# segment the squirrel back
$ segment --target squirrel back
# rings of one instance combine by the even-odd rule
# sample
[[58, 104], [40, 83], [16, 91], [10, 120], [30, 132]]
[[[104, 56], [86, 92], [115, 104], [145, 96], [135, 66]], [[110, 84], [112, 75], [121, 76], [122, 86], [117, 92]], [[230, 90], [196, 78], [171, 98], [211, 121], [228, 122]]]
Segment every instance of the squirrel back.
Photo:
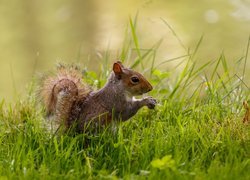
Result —
[[156, 100], [151, 97], [146, 97], [142, 99], [135, 99], [134, 96], [141, 95], [150, 91], [154, 88], [152, 86], [143, 75], [131, 69], [124, 67], [120, 61], [118, 61], [113, 64], [113, 69], [108, 80], [104, 87], [96, 91], [91, 91], [88, 85], [84, 84], [82, 80], [82, 75], [78, 67], [73, 66], [67, 67], [60, 65], [57, 69], [56, 74], [44, 78], [41, 88], [41, 96], [45, 106], [48, 115], [54, 115], [56, 121], [60, 124], [64, 124], [67, 128], [71, 128], [74, 123], [76, 126], [77, 132], [84, 132], [86, 126], [91, 126], [93, 127], [110, 123], [113, 120], [120, 120], [125, 121], [136, 114], [138, 110], [144, 106], [146, 106], [150, 109], [155, 108]]

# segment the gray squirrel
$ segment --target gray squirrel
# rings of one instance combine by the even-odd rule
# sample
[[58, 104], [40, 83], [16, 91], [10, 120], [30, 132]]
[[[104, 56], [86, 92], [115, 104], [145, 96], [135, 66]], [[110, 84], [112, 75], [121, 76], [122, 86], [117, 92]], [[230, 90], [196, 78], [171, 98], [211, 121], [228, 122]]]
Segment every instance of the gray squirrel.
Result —
[[63, 124], [66, 129], [68, 129], [75, 126], [77, 132], [84, 132], [87, 126], [91, 125], [92, 123], [103, 126], [108, 124], [113, 120], [118, 120], [125, 121], [135, 115], [140, 108], [146, 106], [150, 109], [154, 109], [157, 101], [151, 97], [146, 97], [142, 99], [135, 99], [134, 96], [141, 95], [150, 91], [153, 89], [152, 85], [147, 81], [143, 75], [131, 69], [124, 67], [120, 61], [118, 61], [113, 64], [113, 70], [110, 75], [108, 80], [104, 87], [96, 91], [92, 91], [87, 84], [82, 81], [82, 74], [78, 67], [70, 66], [72, 67], [59, 66], [55, 75], [49, 76], [44, 79], [41, 86], [41, 97], [46, 109], [47, 114], [53, 115], [56, 122]]

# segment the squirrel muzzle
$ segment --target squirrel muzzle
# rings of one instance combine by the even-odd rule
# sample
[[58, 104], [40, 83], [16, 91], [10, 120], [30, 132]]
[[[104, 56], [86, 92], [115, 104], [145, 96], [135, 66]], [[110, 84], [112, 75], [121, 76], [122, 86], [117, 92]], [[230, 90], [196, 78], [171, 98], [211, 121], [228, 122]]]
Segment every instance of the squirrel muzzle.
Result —
[[149, 92], [152, 90], [153, 90], [153, 88], [151, 84], [145, 79], [144, 78], [144, 83], [142, 83], [142, 88], [141, 86], [142, 92], [142, 94]]

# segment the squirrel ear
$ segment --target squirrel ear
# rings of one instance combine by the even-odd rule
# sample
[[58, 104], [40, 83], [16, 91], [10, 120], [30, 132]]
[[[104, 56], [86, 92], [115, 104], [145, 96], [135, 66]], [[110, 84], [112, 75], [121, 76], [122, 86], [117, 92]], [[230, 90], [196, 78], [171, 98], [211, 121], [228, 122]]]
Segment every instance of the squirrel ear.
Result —
[[124, 67], [121, 61], [118, 60], [116, 63], [117, 63], [123, 68]]
[[118, 61], [114, 63], [113, 66], [113, 70], [115, 74], [116, 75], [120, 76], [122, 74], [123, 70], [122, 71], [123, 66], [120, 61]]

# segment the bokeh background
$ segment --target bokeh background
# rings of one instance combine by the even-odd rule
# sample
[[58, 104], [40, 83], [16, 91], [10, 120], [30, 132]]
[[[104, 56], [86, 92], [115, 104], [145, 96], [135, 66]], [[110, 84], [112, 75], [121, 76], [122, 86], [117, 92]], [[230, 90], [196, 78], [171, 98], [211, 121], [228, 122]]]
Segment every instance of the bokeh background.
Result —
[[[103, 1], [93, 0], [15, 0], [0, 0], [0, 99], [4, 99], [8, 102], [14, 101], [17, 96], [26, 94], [26, 85], [35, 77], [37, 72], [43, 72], [53, 68], [56, 62], [79, 62], [82, 64], [86, 63], [89, 68], [97, 69], [98, 56], [99, 56], [108, 49], [112, 53], [111, 57], [116, 59], [121, 49], [125, 30], [128, 26], [129, 22], [129, 17], [135, 17], [138, 13], [138, 20], [137, 33], [141, 48], [150, 48], [153, 44], [161, 39], [163, 40], [156, 57], [158, 62], [187, 54], [185, 48], [194, 48], [201, 37], [203, 36], [203, 41], [197, 56], [201, 63], [217, 59], [223, 51], [228, 63], [233, 67], [238, 60], [245, 55], [250, 31], [250, 0], [146, 0], [107, 0]], [[249, 76], [250, 65], [249, 59], [246, 68]], [[174, 34], [172, 30], [178, 35], [179, 41]], [[163, 22], [166, 21], [171, 28], [170, 28]], [[168, 68], [172, 68], [170, 63]]]

